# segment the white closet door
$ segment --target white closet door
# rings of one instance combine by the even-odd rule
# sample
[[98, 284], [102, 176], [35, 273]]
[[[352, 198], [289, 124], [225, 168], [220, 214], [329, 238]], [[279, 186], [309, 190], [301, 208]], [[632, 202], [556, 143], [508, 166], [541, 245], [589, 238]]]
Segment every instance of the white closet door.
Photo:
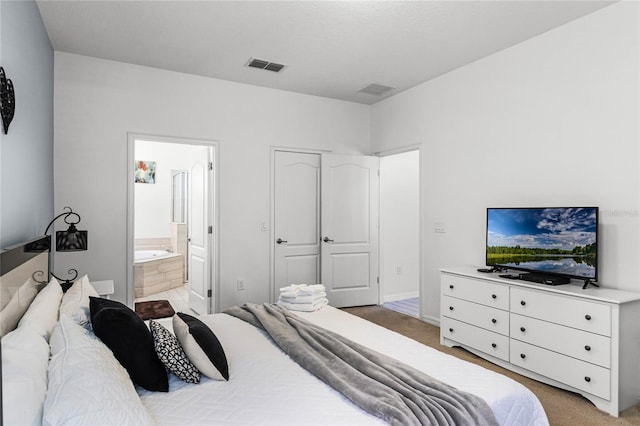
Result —
[[274, 234], [275, 299], [279, 293], [279, 288], [295, 283], [315, 284], [319, 282], [319, 240], [319, 197], [320, 175], [320, 155], [307, 153], [275, 151], [274, 193]]
[[323, 154], [321, 165], [321, 281], [327, 288], [329, 301], [332, 306], [339, 307], [377, 304], [379, 300], [378, 261], [378, 213], [379, 159], [375, 157], [328, 154]]

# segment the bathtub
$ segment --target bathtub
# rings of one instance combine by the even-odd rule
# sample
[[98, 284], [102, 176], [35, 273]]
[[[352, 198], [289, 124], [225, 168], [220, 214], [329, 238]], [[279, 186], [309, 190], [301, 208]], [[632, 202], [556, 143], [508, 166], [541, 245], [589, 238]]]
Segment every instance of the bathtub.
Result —
[[166, 250], [135, 250], [134, 257], [134, 262], [138, 262], [157, 259], [162, 259], [162, 258], [175, 256], [175, 254]]
[[185, 260], [182, 254], [174, 253], [164, 250], [136, 250], [134, 258], [134, 298], [143, 297], [172, 289], [181, 287], [185, 285]]

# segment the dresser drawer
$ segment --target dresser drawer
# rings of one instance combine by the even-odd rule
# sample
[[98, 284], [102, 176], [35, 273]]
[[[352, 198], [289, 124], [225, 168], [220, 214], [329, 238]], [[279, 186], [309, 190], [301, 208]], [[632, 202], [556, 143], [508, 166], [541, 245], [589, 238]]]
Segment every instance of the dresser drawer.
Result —
[[455, 275], [443, 274], [442, 279], [442, 294], [445, 295], [462, 299], [505, 310], [509, 310], [509, 290], [508, 286], [483, 281], [459, 276]]
[[442, 336], [506, 361], [509, 361], [509, 338], [505, 336], [462, 322], [455, 320], [451, 318], [443, 317], [441, 324], [441, 334]]
[[509, 332], [509, 312], [459, 299], [447, 296], [443, 296], [443, 315], [492, 331], [508, 336]]
[[610, 337], [571, 328], [528, 317], [515, 314], [510, 315], [510, 336], [515, 339], [538, 346], [607, 368], [611, 367], [611, 341]]
[[526, 343], [511, 339], [510, 344], [510, 362], [515, 365], [597, 396], [606, 400], [610, 400], [610, 370]]
[[522, 315], [531, 317], [611, 337], [611, 307], [607, 305], [567, 296], [556, 295], [518, 288], [511, 288], [511, 312]]

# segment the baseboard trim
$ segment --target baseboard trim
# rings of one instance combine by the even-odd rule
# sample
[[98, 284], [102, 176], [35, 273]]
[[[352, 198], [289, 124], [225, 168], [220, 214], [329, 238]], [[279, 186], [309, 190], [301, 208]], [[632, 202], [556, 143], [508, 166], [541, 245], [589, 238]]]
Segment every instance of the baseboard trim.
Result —
[[437, 327], [440, 327], [440, 321], [439, 317], [434, 317], [423, 315], [420, 319], [425, 322]]
[[389, 295], [385, 295], [383, 298], [383, 303], [392, 302], [419, 297], [419, 291], [415, 290], [417, 291], [401, 293], [397, 293]]

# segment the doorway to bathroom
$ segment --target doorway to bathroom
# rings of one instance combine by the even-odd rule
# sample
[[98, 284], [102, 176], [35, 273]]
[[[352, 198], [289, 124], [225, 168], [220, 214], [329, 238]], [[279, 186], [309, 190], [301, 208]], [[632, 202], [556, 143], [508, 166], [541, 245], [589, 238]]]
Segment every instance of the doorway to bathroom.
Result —
[[128, 288], [131, 304], [139, 314], [154, 316], [183, 312], [206, 314], [216, 309], [216, 275], [215, 250], [217, 238], [216, 214], [216, 142], [138, 135], [131, 135], [129, 139], [130, 166], [129, 171], [129, 213]]

